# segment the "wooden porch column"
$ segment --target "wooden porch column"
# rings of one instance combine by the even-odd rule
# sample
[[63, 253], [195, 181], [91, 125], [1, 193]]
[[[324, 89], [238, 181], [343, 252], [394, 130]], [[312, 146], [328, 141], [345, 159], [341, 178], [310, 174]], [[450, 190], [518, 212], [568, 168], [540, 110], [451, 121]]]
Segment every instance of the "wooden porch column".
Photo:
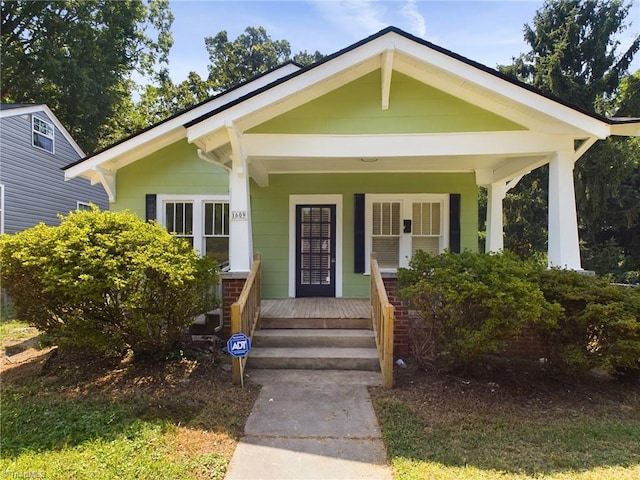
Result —
[[235, 126], [231, 125], [227, 127], [232, 149], [232, 166], [229, 176], [230, 210], [230, 218], [229, 227], [230, 231], [229, 260], [231, 272], [249, 272], [251, 268], [253, 253], [252, 243], [249, 179], [247, 160], [242, 150], [238, 133]]
[[487, 211], [485, 253], [497, 252], [503, 249], [504, 245], [503, 222], [503, 201], [508, 190], [506, 182], [491, 183], [487, 187]]
[[573, 172], [574, 164], [572, 152], [558, 151], [549, 164], [548, 238], [548, 265], [552, 266], [576, 270], [581, 270], [578, 229]]

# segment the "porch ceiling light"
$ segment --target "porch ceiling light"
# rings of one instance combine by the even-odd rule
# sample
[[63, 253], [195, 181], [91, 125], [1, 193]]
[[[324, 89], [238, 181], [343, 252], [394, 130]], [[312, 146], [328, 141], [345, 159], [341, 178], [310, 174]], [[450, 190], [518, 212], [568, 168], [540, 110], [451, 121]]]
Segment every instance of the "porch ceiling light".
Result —
[[374, 163], [378, 161], [378, 158], [361, 158], [360, 161], [364, 163]]

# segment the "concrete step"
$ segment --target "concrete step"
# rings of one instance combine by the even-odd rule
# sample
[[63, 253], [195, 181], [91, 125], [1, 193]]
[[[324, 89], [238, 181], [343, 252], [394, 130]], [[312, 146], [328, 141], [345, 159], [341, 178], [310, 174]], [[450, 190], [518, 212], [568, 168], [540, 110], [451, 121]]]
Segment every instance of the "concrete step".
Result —
[[278, 318], [262, 317], [261, 322], [261, 328], [264, 329], [372, 329], [371, 318]]
[[257, 347], [251, 349], [247, 359], [247, 368], [262, 369], [301, 369], [324, 370], [356, 370], [379, 371], [378, 351], [374, 348], [335, 348], [317, 347], [295, 348], [265, 348]]
[[255, 332], [252, 342], [252, 347], [269, 348], [320, 347], [359, 348], [376, 348], [374, 333], [372, 330], [354, 329], [266, 329], [262, 329]]

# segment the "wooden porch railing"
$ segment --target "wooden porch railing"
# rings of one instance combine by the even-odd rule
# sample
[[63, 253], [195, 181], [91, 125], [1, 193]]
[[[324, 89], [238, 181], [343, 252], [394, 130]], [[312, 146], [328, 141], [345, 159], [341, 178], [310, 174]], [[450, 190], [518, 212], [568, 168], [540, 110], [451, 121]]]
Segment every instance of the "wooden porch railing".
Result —
[[374, 252], [371, 256], [371, 293], [372, 319], [382, 376], [383, 387], [388, 388], [392, 388], [394, 383], [393, 374], [394, 320], [394, 307], [389, 302], [377, 261], [376, 255]]
[[[238, 299], [231, 307], [231, 334], [238, 333], [243, 333], [251, 339], [256, 329], [259, 328], [261, 303], [261, 254], [255, 254], [251, 270]], [[239, 385], [242, 381], [242, 372], [246, 363], [246, 356], [242, 358], [232, 357], [232, 382]]]

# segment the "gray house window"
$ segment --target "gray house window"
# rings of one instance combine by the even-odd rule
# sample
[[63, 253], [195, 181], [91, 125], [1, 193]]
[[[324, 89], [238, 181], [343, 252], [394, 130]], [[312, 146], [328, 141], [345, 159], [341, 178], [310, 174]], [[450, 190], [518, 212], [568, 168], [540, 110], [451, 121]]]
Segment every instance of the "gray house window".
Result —
[[32, 116], [33, 146], [43, 149], [51, 153], [54, 153], [54, 125], [35, 116]]
[[79, 201], [77, 201], [77, 210], [82, 211], [89, 211], [91, 210], [91, 206], [90, 203]]

